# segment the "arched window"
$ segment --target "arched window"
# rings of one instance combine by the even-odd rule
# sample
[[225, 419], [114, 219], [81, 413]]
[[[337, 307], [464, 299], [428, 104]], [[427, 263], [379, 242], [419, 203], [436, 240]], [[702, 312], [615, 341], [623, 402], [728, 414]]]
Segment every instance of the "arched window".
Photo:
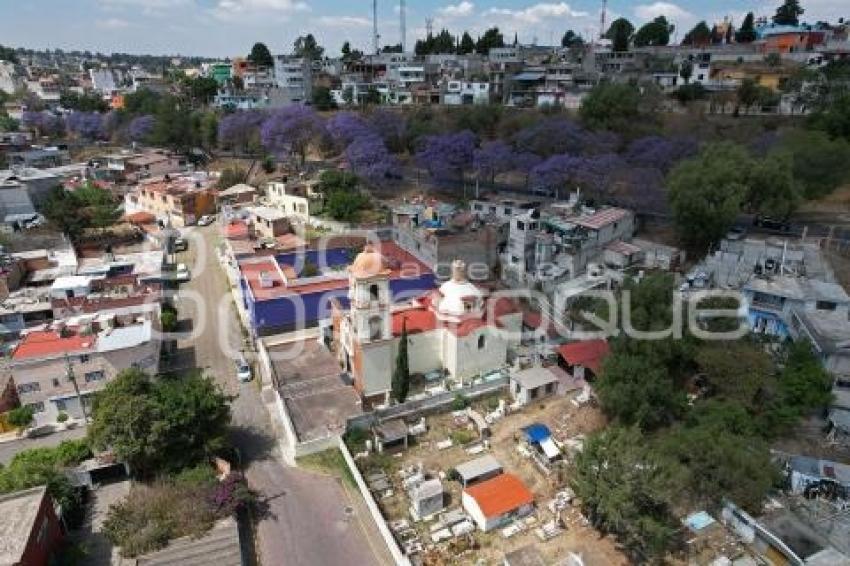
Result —
[[382, 329], [383, 324], [380, 316], [374, 316], [369, 319], [369, 332], [370, 340], [380, 340], [383, 334]]
[[369, 289], [370, 295], [371, 300], [376, 301], [378, 301], [380, 293], [379, 292], [379, 286], [376, 284], [372, 284]]
[[484, 348], [486, 344], [486, 339], [484, 335], [483, 334], [479, 336], [478, 341], [478, 349], [480, 350]]

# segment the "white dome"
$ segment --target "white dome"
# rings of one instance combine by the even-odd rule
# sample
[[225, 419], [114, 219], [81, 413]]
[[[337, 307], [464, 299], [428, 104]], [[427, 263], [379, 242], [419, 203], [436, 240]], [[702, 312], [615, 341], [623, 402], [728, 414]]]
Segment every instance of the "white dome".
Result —
[[466, 305], [471, 303], [473, 309], [471, 312], [477, 312], [480, 306], [483, 295], [480, 289], [473, 284], [466, 280], [459, 281], [452, 279], [442, 284], [439, 290], [442, 296], [438, 308], [438, 312], [442, 314], [454, 316], [461, 316], [470, 312], [466, 309]]

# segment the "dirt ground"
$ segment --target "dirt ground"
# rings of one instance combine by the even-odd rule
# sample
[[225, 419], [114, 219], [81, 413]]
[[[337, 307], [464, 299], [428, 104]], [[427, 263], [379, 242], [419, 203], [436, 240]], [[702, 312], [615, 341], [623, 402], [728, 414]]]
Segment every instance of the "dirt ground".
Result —
[[[447, 548], [447, 542], [437, 545], [438, 551], [429, 553], [428, 564], [501, 564], [505, 554], [529, 544], [535, 544], [547, 563], [554, 563], [556, 558], [564, 559], [569, 551], [580, 554], [588, 566], [626, 564], [626, 560], [611, 537], [601, 537], [597, 531], [586, 525], [577, 508], [568, 507], [562, 514], [567, 525], [566, 531], [546, 542], [540, 542], [533, 529], [554, 518], [546, 505], [566, 483], [565, 473], [545, 475], [533, 461], [519, 452], [522, 428], [534, 423], [542, 423], [548, 426], [556, 440], [561, 441], [598, 430], [605, 425], [605, 420], [598, 409], [590, 406], [579, 408], [572, 404], [569, 397], [554, 397], [531, 405], [498, 421], [491, 426], [490, 453], [501, 463], [505, 471], [518, 475], [535, 495], [535, 524], [523, 532], [508, 539], [503, 538], [500, 528], [488, 533], [477, 531], [473, 534], [477, 548], [471, 552], [461, 553]], [[457, 425], [451, 413], [427, 417], [428, 431], [404, 452], [375, 459], [388, 474], [393, 485], [394, 495], [379, 502], [389, 523], [401, 519], [410, 521], [408, 496], [402, 487], [398, 471], [402, 469], [412, 469], [421, 464], [428, 477], [437, 477], [458, 465], [487, 453], [470, 455], [464, 447], [457, 444], [447, 449], [439, 450], [435, 445], [472, 425]], [[461, 487], [459, 482], [443, 479], [443, 486], [447, 493], [445, 505], [446, 510], [460, 507]], [[431, 545], [429, 534], [430, 521], [414, 524], [426, 549]], [[483, 413], [494, 402], [485, 400], [472, 406]], [[465, 446], [477, 445], [477, 440]]]

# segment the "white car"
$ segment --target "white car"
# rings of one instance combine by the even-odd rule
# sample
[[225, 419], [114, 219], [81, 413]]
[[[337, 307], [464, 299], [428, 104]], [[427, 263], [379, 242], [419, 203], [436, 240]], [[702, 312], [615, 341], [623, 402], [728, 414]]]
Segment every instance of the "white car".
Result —
[[243, 383], [251, 381], [252, 377], [252, 371], [250, 366], [244, 358], [245, 357], [240, 356], [236, 361], [236, 375], [238, 380]]
[[179, 282], [188, 282], [191, 278], [191, 274], [187, 266], [182, 263], [178, 263], [176, 270], [175, 279]]
[[198, 220], [197, 224], [200, 226], [207, 226], [211, 224], [215, 221], [215, 216], [213, 215], [204, 215]]

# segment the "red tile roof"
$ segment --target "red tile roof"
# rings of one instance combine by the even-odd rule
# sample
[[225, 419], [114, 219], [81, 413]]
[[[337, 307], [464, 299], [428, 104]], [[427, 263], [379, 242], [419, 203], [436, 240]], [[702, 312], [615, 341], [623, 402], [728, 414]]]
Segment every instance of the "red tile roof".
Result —
[[156, 218], [154, 214], [148, 212], [142, 211], [132, 213], [125, 216], [124, 219], [128, 222], [134, 224], [150, 224], [155, 222]]
[[597, 230], [603, 227], [620, 220], [627, 215], [627, 211], [619, 208], [606, 208], [598, 211], [588, 216], [585, 216], [569, 220], [576, 224], [587, 228]]
[[49, 330], [47, 331], [34, 331], [26, 334], [12, 354], [14, 360], [55, 357], [60, 355], [86, 352], [92, 350], [97, 336], [74, 334], [62, 337], [57, 331]]
[[571, 343], [562, 345], [558, 349], [558, 353], [564, 361], [571, 365], [580, 365], [590, 369], [598, 375], [600, 371], [602, 362], [610, 352], [610, 348], [607, 342], [603, 339], [591, 340]]
[[438, 324], [435, 313], [426, 307], [416, 307], [396, 312], [392, 313], [392, 331], [394, 336], [401, 336], [402, 324], [406, 323], [406, 329], [409, 335], [431, 331], [437, 328]]
[[224, 234], [227, 239], [243, 239], [249, 237], [249, 230], [247, 224], [242, 221], [230, 221], [224, 228]]
[[487, 480], [465, 489], [464, 492], [473, 498], [484, 516], [488, 518], [501, 516], [507, 513], [514, 511], [523, 506], [533, 503], [534, 499], [533, 494], [517, 476], [509, 473], [503, 473], [491, 479]]

